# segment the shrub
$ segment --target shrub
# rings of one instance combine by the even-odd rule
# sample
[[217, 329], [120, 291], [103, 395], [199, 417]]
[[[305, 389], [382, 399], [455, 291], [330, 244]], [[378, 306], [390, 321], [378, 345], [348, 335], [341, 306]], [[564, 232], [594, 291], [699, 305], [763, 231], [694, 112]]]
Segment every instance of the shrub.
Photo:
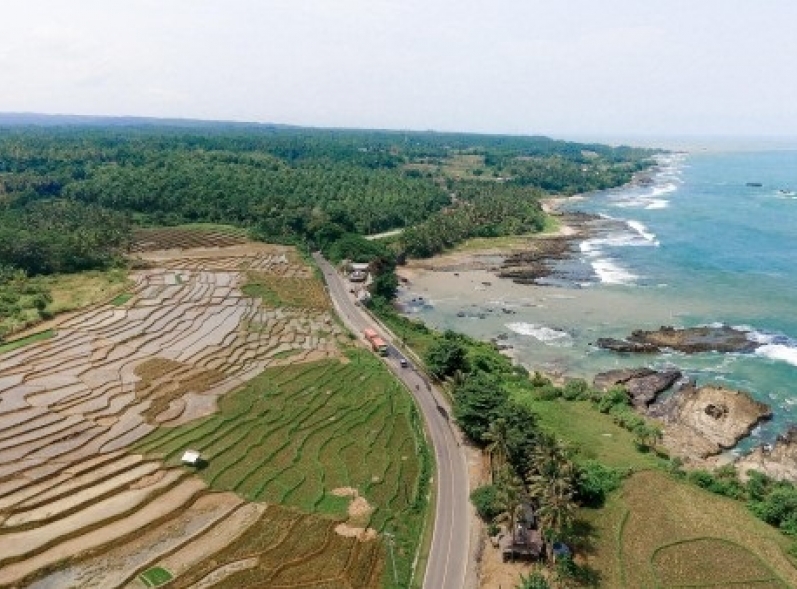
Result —
[[527, 370], [524, 366], [519, 364], [515, 364], [512, 368], [512, 371], [519, 376], [528, 377], [529, 373], [528, 368]]
[[531, 379], [532, 386], [537, 387], [543, 387], [551, 384], [551, 380], [543, 375], [540, 371], [535, 370], [533, 375]]
[[576, 499], [580, 504], [591, 507], [598, 507], [602, 506], [607, 495], [620, 487], [627, 473], [619, 469], [609, 467], [597, 461], [589, 460], [578, 466], [578, 474], [576, 480]]
[[528, 576], [521, 574], [519, 582], [514, 589], [550, 589], [550, 585], [542, 573], [535, 571], [527, 575]]
[[738, 480], [735, 469], [731, 466], [727, 466], [718, 469], [713, 473], [700, 469], [690, 472], [687, 477], [689, 481], [716, 494], [738, 499], [744, 496], [744, 488]]
[[491, 522], [501, 513], [501, 509], [498, 504], [497, 493], [497, 489], [492, 483], [475, 488], [470, 495], [470, 499], [474, 506], [480, 518], [486, 522]]
[[613, 387], [600, 396], [597, 403], [599, 411], [603, 413], [608, 413], [615, 407], [628, 407], [628, 398], [624, 388], [617, 386], [619, 387]]
[[797, 542], [793, 542], [787, 550], [787, 553], [791, 556], [795, 558], [797, 558]]
[[785, 532], [793, 535], [797, 530], [797, 490], [791, 485], [778, 485], [762, 501], [751, 501], [748, 506], [757, 517], [774, 526], [779, 527]]
[[709, 489], [715, 484], [715, 480], [712, 474], [708, 471], [704, 469], [697, 469], [688, 473], [687, 478], [690, 482], [704, 489]]
[[748, 479], [745, 485], [745, 489], [750, 499], [754, 501], [760, 501], [764, 499], [766, 495], [770, 492], [775, 481], [770, 477], [758, 471], [752, 470], [748, 470], [747, 473]]
[[549, 383], [540, 387], [536, 387], [536, 392], [539, 398], [542, 400], [548, 401], [556, 399], [560, 397], [562, 392], [559, 388]]
[[588, 398], [589, 391], [589, 387], [586, 381], [580, 378], [574, 378], [567, 381], [563, 389], [562, 394], [563, 398], [570, 400], [582, 400]]

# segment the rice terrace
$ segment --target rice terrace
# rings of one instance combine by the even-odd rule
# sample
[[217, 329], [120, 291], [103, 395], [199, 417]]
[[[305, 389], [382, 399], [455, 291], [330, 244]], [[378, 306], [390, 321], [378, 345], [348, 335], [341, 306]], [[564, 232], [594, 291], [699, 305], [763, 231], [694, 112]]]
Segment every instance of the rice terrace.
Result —
[[[371, 588], [409, 585], [427, 503], [429, 459], [420, 419], [410, 397], [377, 359], [357, 347], [332, 315], [323, 285], [293, 248], [252, 243], [233, 229], [187, 227], [139, 231], [133, 251], [138, 259], [131, 290], [109, 302], [50, 322], [51, 336], [5, 350], [0, 357], [0, 585], [46, 588], [87, 587], [167, 587]], [[198, 450], [203, 460], [195, 466], [180, 464], [186, 449]], [[384, 532], [393, 540], [388, 551]]]

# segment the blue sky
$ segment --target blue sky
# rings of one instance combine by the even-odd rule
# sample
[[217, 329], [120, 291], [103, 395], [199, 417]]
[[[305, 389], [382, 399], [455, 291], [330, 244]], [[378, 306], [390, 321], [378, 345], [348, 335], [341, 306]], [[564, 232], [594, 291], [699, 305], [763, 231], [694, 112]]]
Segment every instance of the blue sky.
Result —
[[311, 125], [479, 131], [568, 136], [623, 135], [797, 135], [797, 3], [793, 0], [659, 0], [425, 0], [69, 0], [4, 0], [0, 25], [0, 111], [205, 118]]

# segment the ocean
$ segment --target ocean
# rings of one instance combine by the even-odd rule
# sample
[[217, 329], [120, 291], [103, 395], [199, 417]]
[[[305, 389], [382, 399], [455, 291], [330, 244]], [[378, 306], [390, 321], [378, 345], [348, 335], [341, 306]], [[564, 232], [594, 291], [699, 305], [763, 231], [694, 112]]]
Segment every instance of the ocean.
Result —
[[[511, 346], [516, 360], [529, 368], [590, 378], [599, 372], [617, 367], [647, 366], [658, 369], [676, 367], [701, 384], [713, 383], [746, 391], [773, 407], [774, 419], [757, 429], [746, 445], [771, 440], [789, 424], [797, 422], [797, 145], [797, 140], [774, 147], [712, 144], [711, 148], [663, 155], [649, 182], [570, 199], [562, 208], [600, 215], [600, 231], [578, 244], [574, 258], [561, 264], [559, 277], [546, 286], [521, 287], [499, 279], [461, 289], [460, 295], [440, 297], [430, 287], [421, 305], [411, 302], [419, 296], [412, 286], [399, 292], [408, 312], [440, 329], [455, 329], [485, 340], [499, 336]], [[764, 344], [751, 354], [695, 354], [665, 353], [652, 356], [625, 356], [597, 348], [594, 343], [598, 337], [625, 337], [635, 329], [654, 329], [662, 325], [686, 327], [724, 323], [748, 331], [748, 338]]]

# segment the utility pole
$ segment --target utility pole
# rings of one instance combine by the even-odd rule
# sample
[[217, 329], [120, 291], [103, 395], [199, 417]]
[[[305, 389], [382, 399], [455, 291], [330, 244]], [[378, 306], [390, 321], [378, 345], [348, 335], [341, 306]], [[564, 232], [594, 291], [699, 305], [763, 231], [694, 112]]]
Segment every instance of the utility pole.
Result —
[[386, 539], [386, 542], [389, 548], [390, 552], [392, 566], [394, 579], [395, 584], [398, 586], [398, 580], [393, 549], [394, 549], [394, 534], [387, 532], [383, 532]]

